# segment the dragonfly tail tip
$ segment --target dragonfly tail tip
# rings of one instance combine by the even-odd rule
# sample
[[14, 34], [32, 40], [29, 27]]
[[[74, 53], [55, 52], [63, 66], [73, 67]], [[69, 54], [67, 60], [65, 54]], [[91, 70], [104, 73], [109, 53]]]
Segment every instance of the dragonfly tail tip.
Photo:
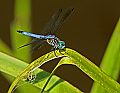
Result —
[[17, 32], [22, 33], [23, 31], [18, 30]]

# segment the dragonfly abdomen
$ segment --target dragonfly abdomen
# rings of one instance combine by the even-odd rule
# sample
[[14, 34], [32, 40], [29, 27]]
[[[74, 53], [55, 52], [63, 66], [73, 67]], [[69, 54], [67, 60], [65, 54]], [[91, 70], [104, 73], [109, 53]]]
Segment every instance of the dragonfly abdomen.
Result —
[[24, 35], [29, 36], [34, 38], [43, 39], [50, 39], [55, 38], [55, 35], [45, 35], [47, 36], [35, 34], [28, 32], [22, 31], [18, 30], [20, 31], [16, 31]]

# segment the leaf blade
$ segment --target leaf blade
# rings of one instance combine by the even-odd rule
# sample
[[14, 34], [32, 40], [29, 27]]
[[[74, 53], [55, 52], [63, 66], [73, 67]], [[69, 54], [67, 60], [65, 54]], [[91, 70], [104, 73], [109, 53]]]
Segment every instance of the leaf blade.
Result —
[[[120, 84], [118, 83], [110, 77], [107, 75], [98, 67], [89, 60], [77, 52], [71, 49], [67, 48], [66, 47], [66, 51], [64, 51], [64, 55], [60, 55], [62, 54], [58, 51], [57, 50], [57, 55], [58, 57], [57, 58], [61, 57], [65, 57], [66, 56], [70, 58], [72, 58], [73, 62], [73, 63], [71, 64], [76, 66], [89, 76], [91, 78], [95, 81], [99, 83], [102, 86], [110, 93], [119, 93], [120, 91]], [[12, 84], [10, 88], [10, 91], [12, 91], [12, 90], [18, 82], [20, 79], [22, 77], [26, 75], [28, 75], [26, 74], [30, 72], [28, 71], [33, 71], [43, 64], [50, 61], [51, 60], [55, 59], [57, 57], [54, 55], [54, 51], [52, 51], [50, 56], [45, 60], [44, 58], [48, 56], [49, 53], [41, 57], [34, 61], [27, 67], [23, 70]], [[10, 93], [12, 92], [7, 92]]]
[[[118, 76], [119, 76], [120, 68], [120, 19], [119, 19], [117, 24], [112, 35], [108, 45], [105, 53], [101, 63], [100, 67], [104, 72], [115, 80], [117, 80]], [[106, 90], [99, 85], [100, 84], [94, 83], [92, 88], [91, 93], [98, 93], [98, 92], [102, 93], [106, 93]]]
[[[0, 71], [1, 71], [15, 77], [18, 75], [19, 75], [20, 72], [24, 69], [25, 69], [28, 64], [24, 62], [13, 57], [12, 57], [0, 52]], [[55, 91], [59, 91], [57, 93], [62, 93], [60, 92], [59, 92], [60, 87], [63, 86], [64, 86], [64, 88], [66, 87], [67, 91], [69, 88], [69, 90], [74, 92], [72, 93], [81, 93], [80, 90], [79, 90], [67, 82], [62, 80], [63, 81], [62, 83], [58, 83], [54, 89], [50, 90], [50, 93], [55, 93]], [[40, 78], [42, 79], [41, 82], [39, 82], [33, 85], [40, 88], [41, 89], [42, 89], [44, 84], [46, 81], [49, 75], [48, 73], [40, 69], [37, 69], [36, 72], [37, 73], [43, 73], [42, 75], [41, 74], [39, 75], [41, 76], [43, 77], [39, 77]], [[61, 79], [54, 75], [52, 78], [51, 82], [50, 87], [55, 83], [53, 82], [56, 82], [60, 80], [61, 80]], [[44, 78], [43, 76], [44, 75]]]

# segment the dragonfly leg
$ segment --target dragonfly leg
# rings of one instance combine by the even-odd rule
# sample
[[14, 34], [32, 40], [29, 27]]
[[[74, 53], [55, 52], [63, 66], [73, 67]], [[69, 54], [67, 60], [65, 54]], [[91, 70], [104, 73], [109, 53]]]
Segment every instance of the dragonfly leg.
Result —
[[56, 54], [56, 49], [54, 49], [54, 53], [57, 58], [58, 56]]
[[57, 48], [53, 47], [53, 50], [56, 57], [58, 57], [56, 54], [56, 52]]
[[[54, 51], [55, 56], [57, 57], [56, 52], [56, 48], [52, 47], [50, 51], [50, 52]], [[47, 57], [48, 58], [51, 53], [49, 53]]]

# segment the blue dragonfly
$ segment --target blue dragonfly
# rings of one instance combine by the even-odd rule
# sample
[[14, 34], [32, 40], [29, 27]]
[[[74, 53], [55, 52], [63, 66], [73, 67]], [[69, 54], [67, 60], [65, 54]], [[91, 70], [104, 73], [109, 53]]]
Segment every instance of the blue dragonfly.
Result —
[[59, 30], [62, 26], [64, 22], [71, 13], [73, 12], [74, 8], [68, 8], [66, 9], [60, 9], [52, 15], [52, 17], [49, 22], [48, 22], [46, 26], [41, 33], [42, 34], [36, 34], [28, 32], [27, 32], [20, 30], [16, 31], [24, 35], [34, 38], [31, 42], [20, 47], [18, 48], [21, 48], [25, 46], [27, 46], [31, 44], [37, 43], [39, 44], [36, 44], [33, 48], [33, 52], [36, 48], [37, 50], [38, 48], [43, 46], [47, 44], [51, 45], [52, 47], [51, 51], [55, 50], [54, 51], [55, 56], [56, 56], [56, 52], [55, 51], [58, 50], [56, 49], [61, 50], [65, 48], [65, 42], [60, 40], [57, 36], [56, 38], [55, 32]]

